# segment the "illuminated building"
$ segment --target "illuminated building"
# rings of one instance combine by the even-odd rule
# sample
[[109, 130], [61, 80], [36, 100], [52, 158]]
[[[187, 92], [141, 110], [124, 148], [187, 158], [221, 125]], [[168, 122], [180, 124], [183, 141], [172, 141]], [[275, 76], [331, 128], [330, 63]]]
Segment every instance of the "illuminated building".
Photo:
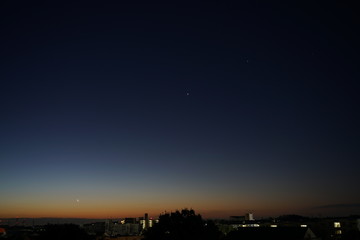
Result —
[[143, 228], [141, 229], [148, 229], [150, 227], [154, 227], [152, 226], [156, 223], [155, 222], [151, 217], [150, 219], [147, 213], [145, 213], [145, 217], [143, 218], [139, 218], [139, 222], [141, 227]]
[[253, 213], [246, 213], [245, 216], [245, 221], [253, 221], [254, 220]]
[[106, 220], [105, 225], [105, 234], [112, 237], [117, 236], [131, 236], [138, 235], [140, 232], [140, 225], [137, 223], [135, 218], [126, 218], [125, 221], [118, 221]]

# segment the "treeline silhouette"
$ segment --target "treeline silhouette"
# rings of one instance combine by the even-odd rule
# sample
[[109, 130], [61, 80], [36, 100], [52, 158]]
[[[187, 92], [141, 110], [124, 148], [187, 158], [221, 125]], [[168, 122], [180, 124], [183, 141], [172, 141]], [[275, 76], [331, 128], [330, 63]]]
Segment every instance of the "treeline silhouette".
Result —
[[147, 230], [144, 234], [145, 240], [187, 240], [203, 239], [206, 240], [216, 240], [220, 239], [222, 235], [221, 233], [212, 221], [204, 221], [200, 214], [196, 214], [194, 210], [190, 209], [183, 209], [183, 210], [170, 213], [162, 214], [159, 218], [159, 222], [152, 227]]
[[[143, 233], [144, 240], [227, 240], [251, 239], [284, 240], [292, 239], [296, 240], [304, 239], [307, 228], [295, 227], [276, 227], [278, 228], [262, 227], [257, 228], [251, 227], [233, 229], [225, 235], [218, 228], [213, 221], [205, 221], [200, 214], [196, 214], [194, 210], [190, 209], [183, 209], [183, 210], [159, 215], [159, 221], [150, 228], [146, 229]], [[4, 238], [11, 240], [90, 240], [111, 239], [106, 234], [100, 235], [88, 235], [86, 231], [78, 225], [72, 224], [49, 224], [35, 229], [31, 231], [29, 227], [25, 228], [15, 227], [9, 229], [9, 234]], [[300, 222], [308, 220], [309, 218], [297, 215], [284, 215], [276, 219], [285, 222]], [[343, 232], [341, 238], [343, 240], [360, 240], [360, 232], [356, 229]], [[334, 239], [335, 237], [324, 234], [320, 234], [322, 240]], [[331, 227], [329, 231], [332, 232]]]

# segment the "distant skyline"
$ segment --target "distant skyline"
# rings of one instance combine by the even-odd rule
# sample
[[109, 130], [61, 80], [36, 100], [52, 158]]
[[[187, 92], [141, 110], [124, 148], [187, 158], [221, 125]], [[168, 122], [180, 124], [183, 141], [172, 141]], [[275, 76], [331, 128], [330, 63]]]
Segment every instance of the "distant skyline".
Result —
[[347, 3], [302, 1], [280, 4], [267, 1], [254, 2], [171, 2], [165, 4], [97, 2], [88, 1], [68, 3], [2, 1], [0, 5], [1, 50], [0, 59], [0, 217], [67, 217], [88, 218], [137, 217], [146, 212], [154, 217], [165, 211], [191, 207], [206, 218], [225, 217], [253, 212], [255, 217], [277, 216], [285, 214], [336, 216], [360, 214], [359, 171], [360, 102], [359, 17], [354, 6]]

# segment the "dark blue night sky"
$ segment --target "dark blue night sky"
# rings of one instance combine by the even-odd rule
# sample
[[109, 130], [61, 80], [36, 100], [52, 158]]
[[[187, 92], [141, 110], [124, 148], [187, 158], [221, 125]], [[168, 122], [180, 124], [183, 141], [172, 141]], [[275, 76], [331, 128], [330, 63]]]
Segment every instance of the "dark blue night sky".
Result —
[[284, 4], [270, 3], [266, 1], [227, 1], [150, 3], [78, 2], [24, 2], [2, 1], [0, 5], [1, 49], [0, 68], [0, 189], [0, 217], [95, 217], [136, 216], [146, 211], [155, 216], [164, 211], [190, 207], [209, 217], [221, 217], [253, 211], [256, 217], [289, 213], [341, 215], [360, 214], [358, 186], [359, 179], [359, 43], [359, 18], [353, 5], [338, 2], [300, 1]]

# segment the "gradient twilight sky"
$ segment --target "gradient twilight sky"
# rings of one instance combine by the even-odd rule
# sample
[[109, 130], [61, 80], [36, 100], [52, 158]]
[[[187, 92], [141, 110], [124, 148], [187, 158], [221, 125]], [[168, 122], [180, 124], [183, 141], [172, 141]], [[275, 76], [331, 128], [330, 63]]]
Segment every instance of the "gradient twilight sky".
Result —
[[0, 217], [87, 217], [96, 218], [141, 216], [146, 212], [155, 217], [162, 212], [189, 207], [207, 217], [226, 217], [252, 211], [256, 217], [294, 213], [308, 215], [337, 215], [360, 214], [359, 80], [360, 74], [358, 16], [354, 7], [341, 2], [294, 1], [285, 5], [259, 1], [177, 2], [162, 4], [123, 4], [104, 1], [66, 4], [62, 2], [5, 1], [0, 2], [1, 51], [0, 88]]

